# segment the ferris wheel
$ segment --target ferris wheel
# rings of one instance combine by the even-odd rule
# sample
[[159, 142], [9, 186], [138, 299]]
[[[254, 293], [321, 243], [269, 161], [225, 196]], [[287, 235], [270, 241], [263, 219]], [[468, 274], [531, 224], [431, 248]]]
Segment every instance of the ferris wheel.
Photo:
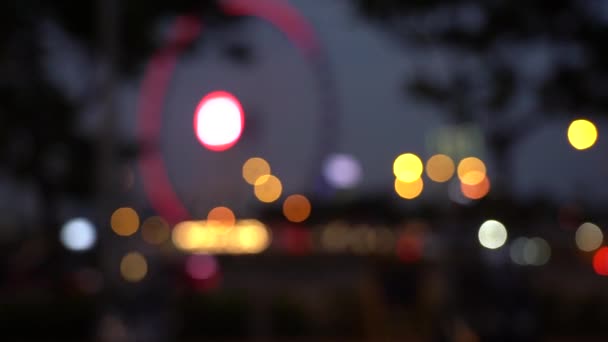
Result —
[[[177, 17], [171, 25], [171, 33], [163, 46], [154, 53], [146, 68], [138, 99], [137, 120], [137, 135], [142, 150], [138, 162], [144, 192], [153, 209], [170, 222], [202, 217], [214, 206], [225, 205], [247, 214], [251, 203], [250, 189], [241, 177], [242, 163], [253, 156], [267, 159], [275, 173], [282, 179], [285, 193], [297, 191], [310, 193], [321, 190], [323, 161], [337, 149], [339, 112], [337, 98], [324, 50], [311, 25], [296, 9], [283, 0], [219, 0], [219, 6], [223, 14], [234, 17], [251, 17], [239, 31], [220, 32], [208, 29], [200, 16], [190, 14]], [[250, 71], [225, 62], [225, 57], [214, 53], [226, 39], [244, 39], [252, 38], [262, 66]], [[220, 108], [223, 120], [230, 120], [233, 129], [223, 137], [217, 135], [213, 119], [202, 120], [214, 112], [212, 108]], [[273, 45], [265, 44], [266, 39], [278, 42]]]

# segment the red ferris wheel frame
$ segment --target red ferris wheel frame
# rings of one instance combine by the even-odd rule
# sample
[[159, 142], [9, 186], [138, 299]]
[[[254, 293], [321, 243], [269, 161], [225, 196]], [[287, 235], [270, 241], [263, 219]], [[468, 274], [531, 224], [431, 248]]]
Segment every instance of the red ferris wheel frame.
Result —
[[[142, 178], [144, 191], [153, 209], [168, 221], [174, 223], [188, 219], [190, 215], [171, 184], [158, 144], [160, 133], [162, 112], [166, 92], [179, 57], [183, 51], [201, 35], [203, 23], [199, 17], [191, 16], [180, 16], [175, 20], [167, 43], [154, 54], [146, 68], [139, 96], [136, 116], [138, 140], [146, 146], [137, 161]], [[252, 16], [266, 21], [282, 32], [307, 60], [318, 66], [321, 59], [321, 49], [311, 26], [298, 11], [283, 0], [220, 0], [220, 7], [226, 14], [234, 16]], [[329, 135], [320, 138], [322, 144], [329, 146]], [[332, 125], [336, 121], [328, 119], [328, 125]], [[321, 77], [327, 77], [326, 72], [320, 72]]]

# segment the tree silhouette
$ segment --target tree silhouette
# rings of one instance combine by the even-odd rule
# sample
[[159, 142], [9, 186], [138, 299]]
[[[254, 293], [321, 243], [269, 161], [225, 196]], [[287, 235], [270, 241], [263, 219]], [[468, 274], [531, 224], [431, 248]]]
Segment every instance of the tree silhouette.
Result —
[[608, 11], [602, 2], [586, 2], [567, 0], [516, 3], [509, 1], [444, 1], [354, 0], [358, 11], [408, 51], [417, 50], [431, 62], [414, 71], [414, 75], [406, 77], [404, 93], [432, 105], [452, 123], [473, 122], [481, 126], [484, 133], [485, 146], [496, 163], [498, 180], [502, 194], [508, 194], [509, 167], [515, 146], [550, 117], [585, 116], [604, 115], [608, 104], [602, 90], [608, 82], [608, 49], [604, 43], [608, 37]]

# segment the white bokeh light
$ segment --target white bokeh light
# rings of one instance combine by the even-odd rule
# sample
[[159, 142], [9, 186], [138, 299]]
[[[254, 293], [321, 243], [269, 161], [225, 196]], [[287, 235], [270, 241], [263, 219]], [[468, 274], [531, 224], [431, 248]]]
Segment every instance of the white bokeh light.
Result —
[[219, 91], [206, 95], [200, 102], [196, 109], [194, 126], [196, 135], [199, 141], [206, 147], [211, 150], [218, 151], [223, 151], [233, 146], [240, 137], [243, 129], [244, 121], [244, 116], [241, 105], [235, 97], [228, 93]]
[[507, 230], [503, 224], [495, 220], [486, 220], [480, 227], [478, 233], [478, 238], [481, 245], [486, 248], [491, 249], [495, 249], [499, 248], [504, 245], [507, 239]]
[[95, 244], [97, 237], [96, 229], [92, 223], [87, 218], [74, 218], [67, 221], [63, 226], [60, 233], [60, 239], [63, 245], [68, 249], [74, 251], [85, 251], [91, 249]]
[[602, 245], [604, 239], [602, 230], [596, 225], [592, 223], [588, 222], [581, 224], [575, 234], [575, 241], [578, 248], [583, 251], [588, 252], [594, 251]]
[[355, 187], [361, 180], [362, 176], [362, 170], [359, 161], [350, 155], [344, 154], [336, 154], [329, 157], [326, 161], [323, 168], [324, 177], [332, 187], [343, 189]]

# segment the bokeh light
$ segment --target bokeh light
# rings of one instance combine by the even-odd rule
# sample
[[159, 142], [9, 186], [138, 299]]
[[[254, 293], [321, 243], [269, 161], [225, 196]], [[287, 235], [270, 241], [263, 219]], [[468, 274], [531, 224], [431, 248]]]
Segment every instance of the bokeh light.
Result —
[[361, 181], [362, 175], [362, 169], [358, 160], [351, 155], [343, 154], [337, 154], [329, 157], [325, 162], [323, 169], [323, 174], [328, 183], [333, 187], [341, 189], [353, 188]]
[[170, 232], [169, 225], [162, 217], [157, 216], [153, 216], [148, 218], [142, 223], [141, 232], [143, 240], [150, 244], [155, 245], [159, 245], [163, 243], [168, 240], [170, 236]]
[[241, 135], [244, 125], [244, 114], [241, 105], [236, 97], [229, 93], [222, 91], [215, 91], [204, 96], [199, 103], [196, 109], [194, 117], [194, 127], [196, 136], [201, 144], [208, 149], [214, 151], [224, 151], [235, 145]]
[[208, 224], [212, 225], [216, 225], [225, 228], [231, 228], [235, 225], [236, 219], [235, 215], [231, 209], [227, 207], [223, 206], [219, 206], [214, 208], [210, 210], [208, 214], [207, 219]]
[[305, 221], [310, 215], [311, 211], [311, 204], [309, 200], [303, 195], [295, 194], [287, 197], [284, 201], [282, 209], [283, 213], [287, 220], [291, 221], [296, 223]]
[[547, 241], [539, 237], [535, 237], [527, 240], [522, 252], [522, 256], [525, 264], [537, 266], [541, 266], [545, 264], [549, 261], [551, 254], [551, 250], [550, 246]]
[[185, 221], [177, 224], [174, 228], [172, 232], [172, 239], [175, 246], [179, 249], [186, 251], [191, 251], [195, 249], [197, 245], [200, 235], [202, 235], [202, 227], [194, 221]]
[[455, 165], [453, 160], [448, 156], [444, 154], [437, 154], [428, 159], [426, 166], [426, 171], [428, 178], [436, 182], [442, 183], [448, 181], [453, 177], [455, 170]]
[[123, 236], [129, 236], [133, 234], [138, 230], [140, 221], [137, 212], [133, 209], [128, 207], [124, 207], [115, 210], [111, 217], [111, 227], [114, 232], [118, 235]]
[[413, 199], [417, 197], [422, 193], [424, 185], [422, 178], [419, 178], [412, 182], [404, 182], [398, 179], [395, 180], [394, 184], [394, 188], [396, 192], [401, 198], [408, 199]]
[[460, 184], [462, 194], [468, 199], [477, 200], [482, 198], [486, 196], [489, 192], [491, 187], [489, 177], [485, 176], [482, 181], [474, 185], [471, 185], [463, 183]]
[[504, 245], [507, 239], [507, 231], [505, 227], [501, 222], [494, 220], [486, 220], [480, 227], [478, 233], [478, 238], [481, 245], [486, 248], [491, 249], [495, 249], [499, 248]]
[[246, 182], [252, 185], [262, 176], [270, 175], [271, 171], [270, 165], [267, 161], [262, 158], [258, 157], [254, 157], [249, 159], [243, 164], [242, 171], [242, 175]]
[[246, 253], [259, 253], [265, 250], [269, 245], [271, 241], [270, 233], [266, 227], [257, 220], [243, 220], [238, 230], [238, 239], [240, 251]]
[[282, 191], [282, 185], [280, 180], [276, 176], [272, 175], [264, 175], [257, 179], [254, 186], [254, 193], [257, 199], [262, 202], [269, 203], [276, 201], [281, 195]]
[[600, 247], [603, 243], [603, 239], [604, 239], [602, 230], [596, 225], [592, 223], [586, 222], [579, 226], [575, 234], [575, 241], [577, 246], [581, 251], [590, 252], [595, 250]]
[[182, 251], [191, 253], [216, 254], [251, 254], [263, 252], [269, 246], [271, 239], [270, 232], [264, 224], [256, 220], [248, 219], [246, 220], [238, 220], [232, 229], [227, 230], [223, 227], [212, 224], [206, 221], [185, 221], [176, 225], [173, 231], [173, 241], [175, 246]]
[[594, 270], [598, 275], [607, 276], [608, 276], [608, 247], [603, 247], [599, 249], [598, 249], [594, 255], [593, 262], [593, 266]]
[[579, 119], [571, 122], [568, 128], [567, 136], [570, 143], [574, 148], [578, 150], [582, 150], [587, 149], [593, 146], [597, 140], [598, 134], [596, 126], [592, 122], [588, 120], [583, 119]]
[[66, 248], [73, 251], [85, 251], [91, 249], [94, 245], [97, 239], [97, 233], [94, 225], [86, 218], [74, 218], [65, 222], [60, 232], [60, 240], [64, 246]]
[[187, 274], [194, 279], [199, 280], [204, 280], [212, 278], [216, 274], [218, 270], [218, 264], [216, 259], [214, 256], [206, 254], [198, 254], [189, 256], [186, 262], [185, 266]]
[[521, 265], [526, 265], [527, 263], [524, 257], [524, 250], [529, 240], [527, 237], [518, 237], [511, 242], [510, 247], [510, 257], [512, 261], [516, 264]]
[[423, 164], [421, 160], [417, 155], [410, 153], [406, 153], [398, 156], [395, 160], [393, 164], [393, 172], [396, 178], [402, 182], [410, 183], [415, 181], [421, 177], [423, 170]]
[[486, 167], [482, 160], [475, 157], [468, 157], [461, 160], [458, 165], [457, 172], [459, 178], [462, 183], [468, 185], [476, 185], [483, 181], [486, 176]]
[[137, 252], [131, 252], [122, 257], [120, 264], [120, 271], [122, 276], [126, 281], [133, 282], [138, 282], [142, 280], [146, 275], [148, 271], [148, 266], [147, 262], [145, 258], [141, 253]]

